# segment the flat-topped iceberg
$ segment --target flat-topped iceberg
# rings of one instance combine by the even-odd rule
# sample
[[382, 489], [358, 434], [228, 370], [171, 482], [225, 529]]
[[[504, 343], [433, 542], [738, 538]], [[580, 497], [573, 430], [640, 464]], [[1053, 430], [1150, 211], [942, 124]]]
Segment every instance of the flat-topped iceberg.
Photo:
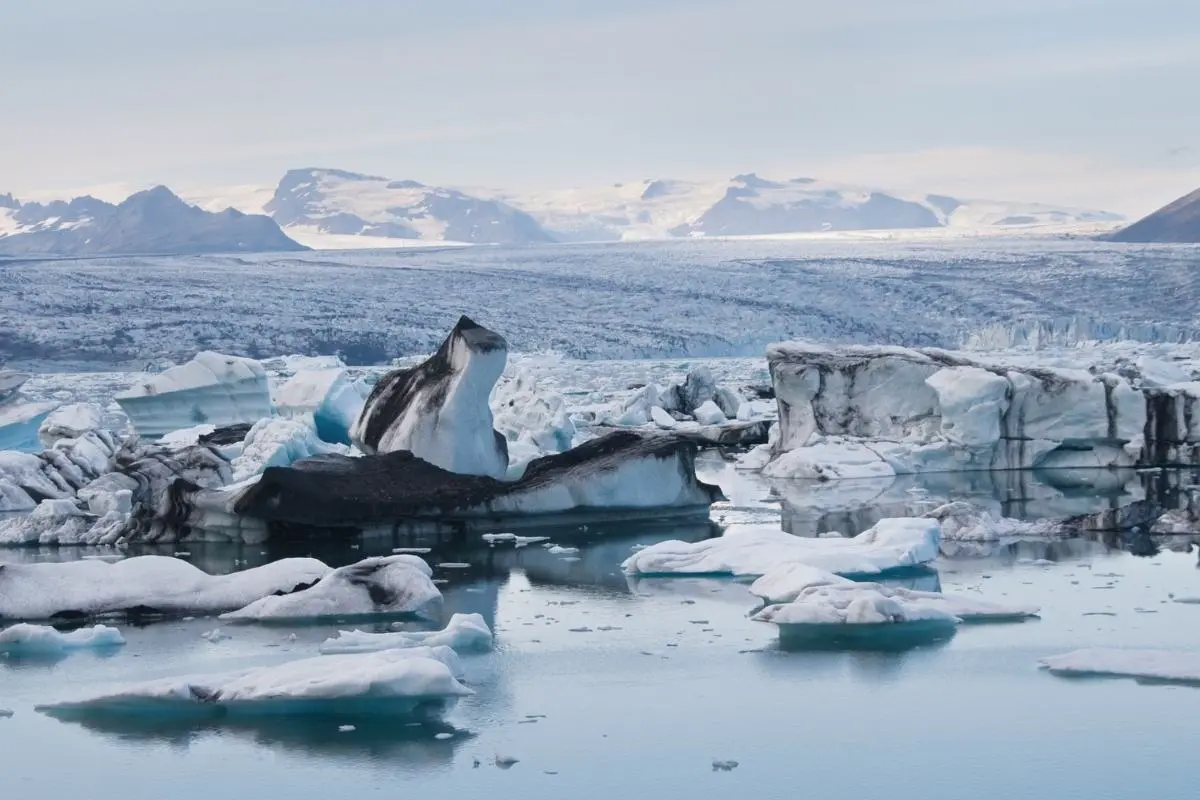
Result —
[[20, 623], [0, 631], [0, 656], [19, 657], [36, 657], [57, 656], [73, 650], [115, 648], [125, 644], [125, 640], [118, 629], [101, 625], [61, 633], [53, 627]]
[[1086, 469], [1148, 465], [1192, 465], [1200, 459], [1200, 414], [1192, 414], [1200, 393], [1195, 382], [1162, 384], [1165, 371], [1151, 364], [1096, 365], [1094, 369], [1043, 366], [941, 350], [847, 345], [831, 347], [796, 342], [771, 345], [768, 360], [780, 411], [780, 435], [772, 451], [775, 461], [765, 469], [773, 476], [831, 478], [883, 474], [969, 470]]
[[709, 575], [762, 576], [783, 564], [800, 563], [827, 572], [845, 576], [875, 575], [925, 566], [938, 556], [940, 531], [937, 521], [919, 518], [891, 518], [882, 520], [856, 537], [805, 538], [793, 536], [776, 529], [731, 531], [719, 537], [698, 542], [664, 541], [641, 550], [622, 562], [622, 569], [629, 575]]
[[265, 596], [238, 610], [220, 615], [222, 620], [235, 622], [279, 622], [335, 618], [344, 619], [369, 617], [425, 614], [441, 603], [442, 595], [432, 580], [432, 571], [426, 562], [413, 555], [402, 554], [392, 556], [367, 558], [355, 564], [333, 570], [312, 586], [303, 590], [281, 595]]
[[1056, 675], [1069, 676], [1126, 677], [1155, 682], [1167, 682], [1200, 685], [1200, 652], [1141, 649], [1087, 648], [1056, 656], [1042, 658], [1038, 665]]
[[398, 631], [379, 633], [372, 633], [360, 631], [340, 631], [337, 635], [326, 640], [320, 645], [320, 652], [324, 654], [362, 653], [392, 649], [425, 646], [447, 646], [458, 652], [482, 652], [492, 650], [493, 635], [482, 615], [475, 613], [455, 613], [444, 628], [438, 631]]
[[272, 409], [267, 374], [259, 362], [253, 359], [225, 355], [210, 351], [199, 352], [190, 362], [167, 369], [116, 395], [116, 401], [127, 415], [138, 434], [147, 438], [157, 438], [174, 431], [206, 423], [218, 426], [253, 422], [271, 415]]
[[21, 620], [47, 620], [53, 618], [84, 618], [123, 613], [169, 615], [211, 614], [241, 608], [261, 598], [279, 593], [293, 592], [313, 584], [330, 572], [330, 567], [313, 558], [289, 558], [229, 575], [211, 575], [180, 559], [161, 556], [142, 556], [111, 562], [95, 560], [53, 563], [0, 563], [0, 619]]
[[862, 624], [906, 622], [928, 620], [948, 620], [956, 624], [960, 622], [1006, 622], [1021, 621], [1037, 615], [1038, 607], [1000, 604], [960, 595], [912, 590], [873, 583], [840, 581], [808, 586], [795, 593], [784, 591], [783, 596], [792, 598], [767, 607], [754, 616], [755, 620], [785, 625]]
[[206, 719], [268, 715], [400, 716], [422, 718], [439, 716], [458, 698], [473, 693], [456, 678], [458, 661], [449, 648], [416, 648], [359, 655], [319, 656], [281, 664], [219, 674], [186, 676], [149, 681], [90, 698], [39, 706], [38, 711], [62, 719], [82, 719], [92, 716], [182, 716]]

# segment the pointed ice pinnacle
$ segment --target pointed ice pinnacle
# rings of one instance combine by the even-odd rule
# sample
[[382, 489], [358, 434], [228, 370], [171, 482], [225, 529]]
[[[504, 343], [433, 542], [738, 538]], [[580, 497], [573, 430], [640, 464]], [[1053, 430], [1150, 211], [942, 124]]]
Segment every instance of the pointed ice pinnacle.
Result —
[[495, 431], [488, 398], [507, 361], [507, 343], [503, 337], [462, 316], [436, 353], [416, 367], [392, 371], [379, 381], [350, 432], [351, 439], [364, 453], [375, 454], [406, 451], [449, 472], [504, 478], [509, 463], [505, 437]]

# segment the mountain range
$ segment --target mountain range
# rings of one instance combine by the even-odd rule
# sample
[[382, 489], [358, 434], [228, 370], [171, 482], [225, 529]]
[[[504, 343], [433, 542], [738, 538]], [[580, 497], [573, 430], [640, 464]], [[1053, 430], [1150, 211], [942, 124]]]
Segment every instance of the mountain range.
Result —
[[1137, 243], [1200, 243], [1200, 189], [1174, 201], [1129, 226], [1117, 231], [1108, 238], [1113, 241]]

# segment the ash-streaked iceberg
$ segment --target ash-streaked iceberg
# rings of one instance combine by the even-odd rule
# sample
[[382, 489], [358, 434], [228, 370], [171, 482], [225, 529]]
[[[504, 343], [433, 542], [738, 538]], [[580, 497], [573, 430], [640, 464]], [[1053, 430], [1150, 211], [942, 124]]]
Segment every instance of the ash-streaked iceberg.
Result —
[[440, 607], [442, 595], [432, 580], [432, 570], [426, 562], [413, 555], [402, 554], [392, 556], [367, 558], [355, 564], [333, 570], [309, 588], [287, 594], [264, 596], [241, 609], [220, 615], [222, 620], [233, 622], [278, 622], [322, 620], [332, 618], [344, 619], [389, 616], [422, 615]]
[[732, 530], [718, 537], [697, 542], [665, 541], [638, 551], [623, 562], [622, 567], [628, 575], [711, 575], [762, 576], [783, 565], [797, 563], [842, 576], [867, 576], [923, 567], [938, 557], [940, 530], [936, 520], [917, 518], [891, 518], [882, 520], [856, 537], [801, 538], [776, 529]]
[[128, 416], [135, 430], [143, 437], [156, 439], [170, 432], [203, 424], [211, 424], [218, 427], [238, 423], [252, 423], [272, 414], [267, 372], [257, 360], [203, 351], [188, 362], [152, 376], [116, 396], [116, 401]]
[[244, 716], [285, 715], [391, 716], [420, 719], [439, 717], [456, 699], [473, 693], [456, 678], [457, 658], [449, 648], [415, 648], [360, 655], [320, 656], [274, 665], [218, 674], [181, 676], [135, 684], [119, 690], [82, 699], [39, 706], [36, 710], [59, 719], [77, 720], [95, 716], [144, 716], [219, 719]]
[[340, 631], [336, 636], [325, 640], [319, 647], [322, 654], [364, 653], [400, 648], [408, 648], [424, 646], [447, 646], [458, 652], [485, 652], [492, 649], [493, 635], [482, 615], [475, 613], [455, 613], [441, 631], [398, 631], [375, 633], [359, 631]]

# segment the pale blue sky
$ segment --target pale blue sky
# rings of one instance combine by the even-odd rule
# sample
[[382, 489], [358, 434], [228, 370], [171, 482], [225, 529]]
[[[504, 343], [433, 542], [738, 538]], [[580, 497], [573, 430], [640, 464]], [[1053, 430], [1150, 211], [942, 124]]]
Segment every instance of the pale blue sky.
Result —
[[749, 171], [781, 177], [805, 174], [895, 188], [1092, 205], [1137, 214], [1200, 185], [1200, 3], [1193, 0], [626, 0], [392, 0], [59, 0], [40, 2], [0, 1], [0, 189], [27, 192], [118, 182], [195, 186], [273, 182], [290, 166], [333, 166], [432, 183], [520, 188], [583, 185], [657, 176], [708, 178]]

